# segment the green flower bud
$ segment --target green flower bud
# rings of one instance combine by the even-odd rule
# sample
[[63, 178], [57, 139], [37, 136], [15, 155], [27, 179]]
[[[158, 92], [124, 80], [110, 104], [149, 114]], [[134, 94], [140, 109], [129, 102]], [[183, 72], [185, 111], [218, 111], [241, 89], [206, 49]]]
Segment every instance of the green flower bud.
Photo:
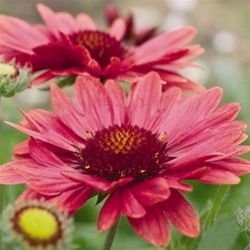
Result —
[[249, 240], [250, 240], [250, 205], [248, 206], [247, 206], [243, 208], [242, 207], [238, 208], [237, 215], [236, 214], [238, 223], [241, 227], [241, 230], [244, 231]]
[[30, 69], [26, 68], [21, 68], [17, 69], [13, 64], [13, 63], [6, 64], [4, 63], [0, 63], [0, 96], [9, 97], [10, 97], [16, 94], [14, 93], [20, 92], [27, 88], [31, 79]]

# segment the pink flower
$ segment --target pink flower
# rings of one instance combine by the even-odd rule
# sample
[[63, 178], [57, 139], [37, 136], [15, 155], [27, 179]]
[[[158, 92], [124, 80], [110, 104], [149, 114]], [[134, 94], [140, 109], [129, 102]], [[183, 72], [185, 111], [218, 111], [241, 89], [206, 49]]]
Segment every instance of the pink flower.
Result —
[[[124, 34], [122, 39], [136, 45], [139, 45], [145, 42], [155, 36], [156, 31], [157, 27], [143, 28], [145, 29], [136, 30], [134, 17], [132, 13], [131, 13], [125, 18], [123, 18], [125, 22], [126, 26]], [[112, 4], [108, 4], [105, 9], [105, 15], [107, 22], [108, 26], [112, 26], [112, 25], [117, 19], [122, 18], [118, 8], [114, 5]]]
[[102, 80], [111, 79], [118, 79], [128, 81], [135, 81], [140, 77], [153, 70], [159, 73], [163, 81], [167, 81], [169, 87], [174, 85], [186, 90], [198, 91], [204, 88], [200, 85], [190, 80], [180, 74], [180, 70], [194, 64], [190, 60], [203, 52], [203, 49], [198, 45], [187, 45], [192, 39], [196, 32], [194, 28], [190, 27], [185, 27], [174, 31], [162, 33], [156, 37], [151, 39], [139, 46], [132, 47], [126, 46], [121, 41], [125, 35], [126, 29], [126, 25], [124, 19], [118, 18], [114, 21], [108, 31], [104, 32], [97, 29], [95, 24], [89, 16], [85, 14], [80, 14], [74, 19], [70, 14], [63, 12], [56, 13], [44, 5], [38, 4], [38, 10], [46, 25], [31, 25], [17, 18], [1, 15], [0, 18], [0, 54], [8, 61], [14, 58], [21, 64], [27, 64], [32, 68], [33, 72], [42, 72], [33, 80], [32, 84], [39, 84], [52, 78], [60, 75], [67, 76], [80, 74], [86, 72]]
[[108, 80], [104, 86], [96, 79], [88, 75], [79, 76], [76, 81], [74, 103], [55, 85], [51, 85], [51, 99], [55, 114], [38, 108], [27, 113], [23, 112], [25, 118], [20, 125], [8, 123], [14, 127], [30, 136], [30, 139], [16, 146], [14, 150], [14, 161], [0, 166], [0, 184], [14, 184], [25, 183], [28, 188], [19, 199], [36, 199], [42, 196], [71, 213], [80, 208], [92, 195], [94, 191], [108, 196], [100, 212], [97, 224], [100, 231], [108, 230], [122, 215], [126, 216], [136, 233], [153, 244], [165, 247], [170, 241], [169, 223], [173, 224], [181, 233], [190, 237], [198, 236], [200, 229], [198, 216], [187, 200], [183, 197], [182, 192], [191, 192], [193, 187], [182, 182], [190, 179], [212, 184], [236, 184], [240, 182], [239, 176], [250, 172], [250, 162], [237, 156], [250, 151], [250, 147], [238, 145], [247, 138], [245, 134], [246, 124], [242, 121], [234, 121], [240, 109], [239, 103], [230, 103], [218, 107], [223, 91], [219, 88], [213, 88], [200, 94], [189, 96], [184, 95], [179, 88], [172, 88], [162, 93], [161, 78], [154, 72], [148, 74], [133, 85], [127, 96], [122, 88], [114, 80]]

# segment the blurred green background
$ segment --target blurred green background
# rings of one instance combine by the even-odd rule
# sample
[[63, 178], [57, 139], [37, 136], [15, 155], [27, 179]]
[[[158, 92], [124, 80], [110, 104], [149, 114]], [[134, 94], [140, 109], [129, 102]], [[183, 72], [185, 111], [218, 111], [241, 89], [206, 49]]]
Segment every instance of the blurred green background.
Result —
[[[195, 42], [201, 44], [206, 50], [205, 54], [199, 57], [197, 61], [201, 68], [193, 68], [184, 71], [187, 76], [202, 83], [207, 87], [220, 86], [224, 88], [225, 95], [224, 102], [233, 101], [241, 102], [242, 110], [239, 118], [250, 122], [250, 8], [250, 0], [125, 0], [108, 1], [100, 0], [51, 0], [44, 1], [24, 0], [0, 0], [0, 13], [18, 17], [35, 24], [41, 21], [35, 9], [36, 3], [43, 2], [56, 10], [67, 11], [75, 15], [80, 12], [87, 12], [93, 17], [100, 28], [106, 28], [103, 16], [103, 9], [107, 3], [114, 3], [119, 7], [124, 15], [132, 11], [135, 15], [136, 24], [138, 28], [147, 27], [153, 25], [159, 25], [159, 31], [174, 29], [186, 25], [191, 25], [197, 28], [198, 32]], [[198, 247], [199, 250], [242, 250], [247, 244], [247, 238], [241, 233], [235, 218], [235, 214], [238, 207], [250, 204], [250, 176], [244, 176], [240, 185], [232, 186], [228, 192], [221, 210], [217, 216], [216, 224], [211, 228], [201, 240]], [[0, 107], [0, 164], [10, 160], [13, 146], [25, 139], [24, 135], [3, 123], [4, 119], [17, 122], [21, 119], [17, 107], [27, 110], [36, 107], [48, 108], [49, 97], [47, 92], [34, 89], [29, 89], [9, 99], [2, 97]], [[100, 249], [106, 233], [98, 233], [95, 225], [96, 217], [100, 207], [93, 209], [95, 200], [91, 200], [88, 204], [77, 213], [75, 217], [76, 226], [75, 235], [75, 243], [79, 245], [77, 249], [95, 250]], [[120, 224], [119, 231], [112, 249], [125, 250], [129, 249], [142, 250], [159, 249], [149, 245], [133, 233], [124, 217]], [[194, 193], [185, 195], [194, 205], [201, 215], [213, 204], [213, 199], [217, 187], [194, 183]], [[0, 206], [4, 207], [10, 202], [22, 191], [23, 187], [10, 187], [0, 186], [0, 189], [4, 190], [4, 194], [0, 201]], [[173, 240], [172, 244], [166, 249], [183, 250], [194, 250], [191, 248], [177, 248]], [[179, 235], [172, 229], [173, 233], [178, 240]]]

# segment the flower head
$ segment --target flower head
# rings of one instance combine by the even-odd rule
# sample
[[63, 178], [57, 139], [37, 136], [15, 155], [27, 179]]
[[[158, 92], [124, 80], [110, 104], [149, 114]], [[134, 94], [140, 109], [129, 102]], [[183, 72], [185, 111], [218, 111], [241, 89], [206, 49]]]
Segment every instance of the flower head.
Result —
[[238, 145], [247, 138], [245, 134], [246, 124], [242, 121], [234, 121], [241, 107], [235, 102], [218, 107], [222, 94], [221, 88], [214, 88], [197, 95], [186, 96], [177, 87], [162, 92], [161, 79], [156, 73], [150, 73], [132, 86], [127, 97], [124, 91], [117, 82], [109, 79], [104, 86], [96, 79], [88, 75], [79, 76], [75, 83], [75, 104], [55, 85], [51, 85], [51, 99], [55, 112], [54, 114], [40, 109], [33, 110], [28, 113], [23, 112], [25, 118], [20, 125], [9, 123], [30, 136], [30, 139], [15, 147], [15, 160], [0, 167], [0, 183], [5, 184], [27, 183], [28, 188], [19, 199], [36, 199], [42, 196], [47, 200], [72, 213], [83, 205], [96, 192], [107, 198], [100, 212], [98, 220], [98, 228], [102, 231], [109, 229], [121, 215], [126, 216], [134, 230], [141, 236], [153, 244], [163, 246], [168, 244], [170, 237], [168, 222], [172, 223], [181, 233], [191, 237], [197, 236], [200, 230], [198, 216], [187, 200], [183, 197], [182, 192], [192, 192], [192, 187], [182, 181], [190, 179], [213, 184], [236, 184], [240, 182], [239, 176], [250, 172], [250, 162], [237, 156], [249, 151], [249, 147]]
[[65, 212], [63, 212], [51, 204], [47, 204], [44, 200], [28, 200], [26, 201], [19, 201], [14, 205], [7, 209], [5, 219], [8, 226], [10, 232], [14, 239], [17, 239], [21, 244], [25, 246], [29, 249], [63, 249], [70, 246], [70, 233], [72, 229], [71, 223], [72, 221]]
[[105, 16], [108, 26], [112, 26], [113, 23], [120, 18], [124, 19], [126, 26], [124, 34], [122, 39], [127, 42], [130, 43], [137, 45], [141, 45], [142, 44], [156, 35], [156, 27], [144, 28], [145, 29], [136, 30], [135, 25], [134, 17], [132, 13], [130, 13], [127, 17], [123, 18], [120, 13], [118, 8], [114, 5], [112, 4], [108, 4], [105, 9]]
[[197, 91], [203, 89], [200, 85], [191, 81], [180, 74], [180, 70], [188, 66], [192, 66], [191, 59], [202, 53], [203, 49], [198, 45], [187, 45], [194, 36], [196, 32], [194, 28], [190, 27], [186, 27], [173, 31], [163, 33], [145, 42], [138, 46], [128, 46], [122, 42], [124, 36], [127, 28], [126, 21], [122, 18], [116, 18], [112, 23], [108, 31], [102, 31], [97, 29], [95, 24], [89, 16], [85, 14], [79, 14], [75, 19], [67, 13], [63, 12], [56, 13], [44, 5], [38, 4], [38, 10], [46, 25], [40, 25], [32, 26], [25, 22], [16, 18], [2, 15], [0, 17], [0, 31], [2, 35], [0, 38], [0, 54], [8, 61], [14, 58], [21, 65], [26, 64], [30, 66], [33, 72], [41, 72], [32, 82], [32, 84], [38, 84], [57, 76], [68, 76], [86, 73], [86, 72], [103, 81], [107, 79], [118, 79], [128, 81], [135, 81], [142, 76], [153, 70], [159, 73], [163, 81], [167, 81], [170, 88], [172, 85], [181, 87], [183, 89]]

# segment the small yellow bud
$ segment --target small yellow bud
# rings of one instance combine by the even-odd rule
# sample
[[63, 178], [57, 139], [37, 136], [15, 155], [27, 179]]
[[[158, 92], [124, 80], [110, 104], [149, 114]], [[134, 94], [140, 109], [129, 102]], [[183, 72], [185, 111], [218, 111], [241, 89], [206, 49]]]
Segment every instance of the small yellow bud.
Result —
[[14, 238], [29, 249], [39, 250], [56, 249], [68, 249], [70, 242], [70, 237], [72, 220], [68, 218], [68, 215], [57, 208], [53, 205], [48, 203], [43, 200], [32, 200], [30, 201], [24, 201], [18, 202], [9, 210], [8, 215], [8, 219], [9, 229]]
[[3, 76], [10, 76], [8, 77], [14, 76], [17, 72], [16, 68], [9, 64], [0, 63], [0, 77]]

